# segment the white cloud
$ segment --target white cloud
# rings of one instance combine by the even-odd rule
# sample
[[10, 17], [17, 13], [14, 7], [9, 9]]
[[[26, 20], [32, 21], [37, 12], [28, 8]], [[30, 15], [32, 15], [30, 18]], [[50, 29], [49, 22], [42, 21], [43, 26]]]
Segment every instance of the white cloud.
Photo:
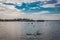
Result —
[[0, 11], [7, 12], [11, 12], [16, 10], [15, 7], [10, 5], [11, 6], [8, 5], [0, 4]]
[[32, 13], [33, 14], [42, 14], [42, 15], [47, 13], [51, 13], [48, 11], [40, 11], [42, 12]]
[[[47, 15], [35, 14], [24, 14], [16, 11], [14, 12], [10, 12], [12, 13], [8, 12], [7, 13], [5, 12], [0, 12], [0, 18], [6, 19], [4, 18], [8, 19], [19, 18], [26, 18], [38, 20], [36, 19], [44, 20], [42, 19], [47, 20], [60, 20], [60, 14], [51, 14]], [[43, 11], [40, 13], [45, 13], [49, 11]]]
[[55, 4], [47, 4], [40, 7], [49, 8], [54, 8], [55, 6]]
[[36, 0], [39, 1], [51, 1], [49, 0]]
[[59, 2], [56, 3], [60, 3], [60, 0], [56, 0]]
[[11, 10], [15, 10], [15, 7], [10, 5], [11, 6], [8, 5], [4, 6], [7, 7], [7, 10], [8, 8], [11, 12]]
[[7, 9], [7, 6], [6, 8], [4, 4], [0, 4], [0, 11], [3, 10]]
[[7, 1], [5, 0], [0, 0], [0, 3]]
[[29, 2], [27, 3], [38, 1], [43, 1], [41, 2], [46, 1], [51, 1], [49, 0], [6, 0], [6, 2], [16, 3], [21, 4], [19, 3], [26, 2], [24, 3]]

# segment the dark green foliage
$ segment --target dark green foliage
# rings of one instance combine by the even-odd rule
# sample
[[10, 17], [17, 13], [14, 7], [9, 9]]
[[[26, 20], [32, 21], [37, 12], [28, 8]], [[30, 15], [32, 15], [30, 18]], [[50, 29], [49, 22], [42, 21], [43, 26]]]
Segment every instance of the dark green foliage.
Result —
[[41, 33], [36, 33], [36, 35], [41, 35]]
[[26, 35], [33, 35], [31, 33], [27, 33]]
[[41, 32], [40, 34], [39, 29], [36, 33], [36, 35], [41, 35]]

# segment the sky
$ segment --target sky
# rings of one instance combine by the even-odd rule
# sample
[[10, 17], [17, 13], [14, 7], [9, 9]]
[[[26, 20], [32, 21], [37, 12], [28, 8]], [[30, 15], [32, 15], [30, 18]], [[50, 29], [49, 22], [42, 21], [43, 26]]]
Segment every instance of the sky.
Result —
[[60, 18], [60, 0], [14, 0], [16, 1], [12, 0], [0, 0], [0, 18], [4, 19], [8, 19], [19, 18], [26, 18], [33, 19], [38, 20], [36, 19], [45, 20], [60, 20], [59, 16]]

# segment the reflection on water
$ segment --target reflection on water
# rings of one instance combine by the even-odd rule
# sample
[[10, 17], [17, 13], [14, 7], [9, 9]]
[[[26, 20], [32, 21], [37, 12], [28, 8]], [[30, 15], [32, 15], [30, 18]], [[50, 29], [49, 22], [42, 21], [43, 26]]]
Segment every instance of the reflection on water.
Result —
[[[0, 22], [0, 40], [60, 40], [60, 21], [46, 21], [44, 22]], [[40, 34], [41, 32], [41, 35], [36, 35], [36, 33], [38, 30]], [[25, 34], [30, 33], [27, 35]], [[29, 36], [29, 34], [30, 34], [30, 35]], [[32, 35], [31, 36], [31, 34], [32, 34]]]

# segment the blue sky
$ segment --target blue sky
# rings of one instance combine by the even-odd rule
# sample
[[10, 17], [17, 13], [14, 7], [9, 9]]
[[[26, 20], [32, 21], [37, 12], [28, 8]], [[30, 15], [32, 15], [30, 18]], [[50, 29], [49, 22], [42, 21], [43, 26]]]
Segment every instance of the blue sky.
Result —
[[32, 3], [27, 2], [29, 3], [25, 2], [22, 2], [20, 5], [20, 7], [18, 4], [10, 3], [2, 3], [8, 5], [13, 5], [14, 7], [22, 12], [24, 12], [26, 14], [30, 13], [29, 14], [40, 12], [45, 11], [47, 11], [51, 14], [60, 14], [60, 3], [58, 3], [58, 0], [42, 0], [44, 1], [38, 0], [40, 1], [30, 2]]
[[[60, 13], [60, 4], [56, 4], [58, 2], [57, 0], [44, 1], [47, 3], [41, 2], [41, 1], [32, 2], [32, 3], [22, 3], [22, 5], [21, 6], [18, 6], [17, 4], [15, 8], [17, 8], [18, 10], [22, 10], [22, 12], [26, 12], [26, 13], [36, 13], [36, 12], [47, 11], [50, 12], [51, 14], [59, 14]], [[51, 7], [46, 7], [47, 8], [43, 7], [45, 5], [50, 6], [46, 4], [50, 4], [51, 5]], [[52, 7], [52, 5], [55, 7]], [[54, 5], [53, 4], [54, 4]]]

